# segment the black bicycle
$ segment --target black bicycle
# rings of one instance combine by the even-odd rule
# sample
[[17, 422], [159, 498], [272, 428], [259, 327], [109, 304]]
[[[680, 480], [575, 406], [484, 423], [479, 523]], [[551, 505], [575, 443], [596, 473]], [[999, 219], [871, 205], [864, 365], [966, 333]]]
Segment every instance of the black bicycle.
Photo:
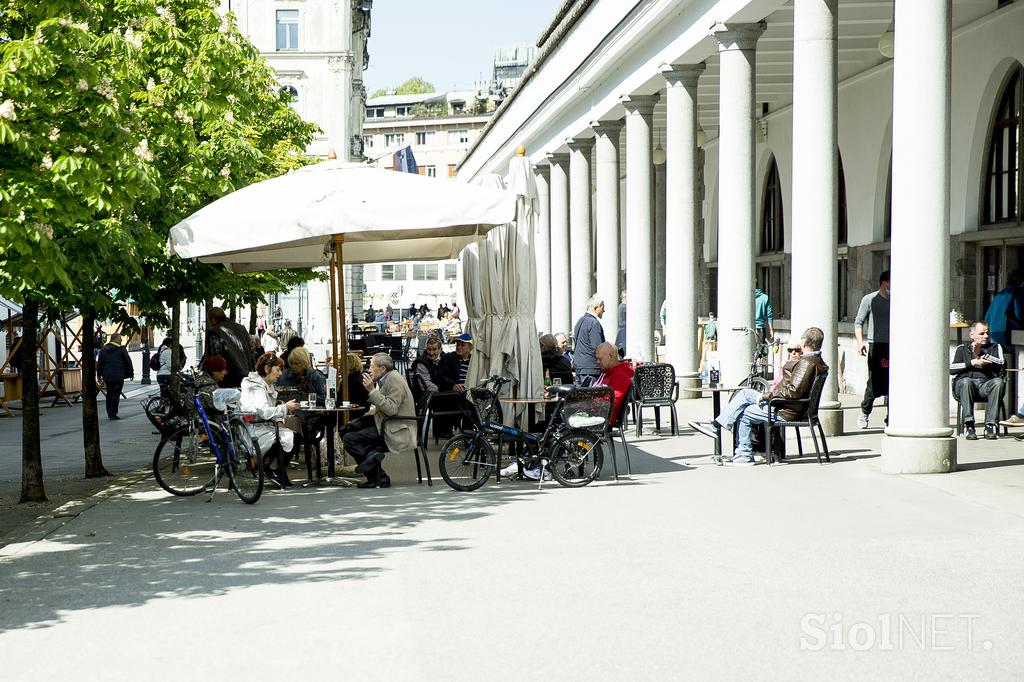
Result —
[[[448, 486], [460, 491], [473, 491], [483, 486], [494, 471], [506, 440], [520, 446], [515, 456], [520, 476], [525, 465], [536, 463], [540, 466], [539, 486], [543, 483], [545, 469], [562, 485], [568, 487], [582, 487], [599, 477], [603, 463], [602, 434], [589, 429], [607, 423], [611, 403], [576, 399], [587, 391], [570, 385], [550, 386], [545, 391], [558, 400], [542, 434], [532, 433], [501, 423], [498, 399], [501, 387], [513, 380], [504, 377], [492, 376], [481, 387], [470, 390], [470, 397], [474, 410], [471, 419], [473, 426], [449, 439], [442, 448], [439, 458], [439, 469]], [[605, 414], [596, 414], [601, 409]]]
[[[759, 393], [764, 393], [770, 390], [770, 383], [773, 378], [774, 367], [769, 360], [770, 353], [777, 350], [781, 345], [781, 340], [775, 340], [756, 343], [752, 356], [749, 373], [739, 384], [740, 387], [756, 389]], [[732, 327], [733, 331], [739, 331], [747, 335], [755, 335], [756, 331], [748, 327]]]
[[144, 407], [147, 415], [163, 434], [153, 457], [152, 466], [155, 479], [164, 490], [177, 496], [190, 496], [209, 491], [211, 501], [221, 481], [226, 475], [229, 489], [233, 489], [243, 502], [253, 505], [261, 497], [264, 485], [264, 463], [258, 444], [252, 436], [248, 425], [255, 421], [255, 415], [238, 410], [238, 389], [219, 389], [214, 392], [215, 407], [222, 412], [211, 420], [203, 408], [192, 374], [183, 373], [181, 377], [182, 395], [189, 391], [191, 400], [158, 398], [148, 401]]

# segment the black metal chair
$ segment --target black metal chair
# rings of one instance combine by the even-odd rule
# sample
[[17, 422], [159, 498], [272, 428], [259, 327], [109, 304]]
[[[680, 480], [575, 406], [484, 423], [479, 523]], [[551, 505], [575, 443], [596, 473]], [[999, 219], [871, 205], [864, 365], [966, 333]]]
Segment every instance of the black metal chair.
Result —
[[630, 386], [623, 398], [623, 401], [618, 414], [614, 422], [610, 424], [608, 431], [608, 441], [610, 446], [615, 480], [617, 481], [619, 477], [617, 466], [617, 460], [615, 450], [615, 436], [619, 438], [625, 455], [627, 467], [627, 478], [631, 478], [631, 465], [628, 448], [625, 439], [625, 432], [628, 427], [628, 415], [634, 406], [633, 399], [633, 386]]
[[422, 432], [419, 427], [420, 421], [418, 405], [417, 408], [417, 416], [386, 416], [382, 421], [381, 425], [382, 427], [390, 421], [412, 421], [416, 422], [416, 446], [414, 452], [414, 459], [416, 463], [417, 473], [419, 485], [423, 483], [423, 472], [421, 469], [421, 459], [426, 472], [428, 486], [432, 486], [432, 478], [426, 448], [422, 437]]
[[676, 382], [674, 367], [667, 363], [649, 363], [637, 367], [633, 379], [636, 426], [636, 436], [640, 437], [642, 433], [644, 408], [651, 408], [655, 410], [656, 427], [660, 432], [660, 408], [669, 408], [671, 416], [671, 435], [678, 435], [678, 421], [676, 409], [679, 388]]
[[[772, 443], [772, 437], [775, 429], [794, 428], [796, 431], [799, 455], [803, 456], [803, 449], [799, 428], [804, 427], [809, 428], [814, 444], [818, 463], [821, 464], [821, 455], [823, 449], [826, 461], [831, 462], [824, 432], [818, 416], [818, 412], [822, 391], [828, 377], [828, 373], [824, 372], [815, 377], [811, 390], [806, 398], [795, 400], [786, 400], [779, 398], [772, 398], [768, 404], [768, 414], [769, 422], [765, 425], [766, 437], [766, 460], [769, 465], [773, 463], [774, 455]], [[803, 418], [790, 421], [779, 419], [777, 415], [780, 408], [792, 410], [794, 406], [798, 407], [803, 414]], [[821, 448], [819, 448], [818, 439], [815, 430], [816, 428], [821, 438]]]
[[[465, 394], [452, 391], [437, 391], [429, 390], [424, 384], [422, 377], [410, 372], [407, 376], [413, 395], [417, 402], [418, 410], [422, 404], [421, 428], [423, 442], [426, 443], [428, 435], [436, 417], [464, 417], [470, 407], [465, 402]], [[439, 443], [440, 436], [436, 430], [434, 432], [435, 444]]]
[[[956, 382], [954, 378], [951, 382], [951, 391], [957, 407], [956, 435], [959, 436], [963, 434], [965, 430], [966, 416], [966, 411], [957, 394], [955, 386]], [[1006, 405], [1001, 394], [997, 415], [1000, 422], [1006, 420]], [[1000, 424], [996, 427], [1001, 429], [1004, 435], [1008, 434], [1009, 430], [1005, 425]], [[980, 394], [974, 403], [986, 403], [987, 399]], [[1004, 383], [1004, 396], [1007, 387]]]

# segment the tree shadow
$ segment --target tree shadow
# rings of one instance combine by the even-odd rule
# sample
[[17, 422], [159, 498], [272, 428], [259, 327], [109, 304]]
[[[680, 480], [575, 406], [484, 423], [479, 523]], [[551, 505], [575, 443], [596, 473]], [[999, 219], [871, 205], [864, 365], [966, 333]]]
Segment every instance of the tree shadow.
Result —
[[28, 545], [18, 553], [0, 559], [0, 632], [24, 628], [44, 628], [56, 625], [75, 612], [114, 606], [140, 606], [153, 599], [220, 595], [241, 588], [269, 584], [365, 580], [388, 570], [382, 560], [388, 553], [410, 551], [461, 551], [469, 548], [466, 538], [442, 535], [428, 539], [411, 539], [406, 532], [418, 524], [434, 521], [461, 522], [488, 516], [525, 496], [537, 495], [535, 487], [492, 486], [465, 495], [446, 488], [398, 488], [362, 491], [313, 488], [266, 494], [257, 505], [244, 505], [231, 493], [219, 491], [210, 505], [205, 495], [179, 499], [159, 491], [149, 479], [106, 501], [50, 535], [45, 541]]

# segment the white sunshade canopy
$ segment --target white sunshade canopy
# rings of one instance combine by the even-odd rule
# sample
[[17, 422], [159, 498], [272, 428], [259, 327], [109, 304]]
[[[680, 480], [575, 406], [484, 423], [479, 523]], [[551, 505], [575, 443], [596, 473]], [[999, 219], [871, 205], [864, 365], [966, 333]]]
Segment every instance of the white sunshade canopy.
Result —
[[249, 186], [218, 199], [171, 228], [169, 249], [181, 257], [225, 265], [237, 273], [292, 267], [313, 267], [326, 264], [332, 235], [343, 234], [345, 263], [454, 259], [463, 247], [477, 240], [493, 226], [514, 220], [517, 196], [511, 192], [344, 162], [327, 161]]

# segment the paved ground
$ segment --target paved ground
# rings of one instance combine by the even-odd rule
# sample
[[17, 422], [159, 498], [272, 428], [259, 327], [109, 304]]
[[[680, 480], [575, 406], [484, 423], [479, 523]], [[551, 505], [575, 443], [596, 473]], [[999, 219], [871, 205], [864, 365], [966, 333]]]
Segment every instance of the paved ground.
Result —
[[[687, 430], [677, 438], [646, 437], [630, 441], [635, 477], [617, 484], [606, 479], [578, 491], [512, 481], [463, 495], [443, 486], [400, 486], [386, 491], [326, 488], [269, 493], [254, 507], [223, 493], [211, 503], [165, 496], [147, 475], [38, 528], [45, 540], [13, 543], [0, 550], [0, 658], [4, 680], [180, 679], [182, 675], [251, 679], [327, 677], [361, 680], [560, 679], [1024, 679], [1024, 465], [1015, 441], [961, 443], [962, 472], [940, 476], [892, 477], [878, 472], [878, 430], [830, 440], [841, 456], [831, 465], [818, 466], [812, 458], [780, 467], [722, 468], [709, 464], [710, 441]], [[683, 421], [711, 409], [707, 401], [689, 401], [681, 407]]]

